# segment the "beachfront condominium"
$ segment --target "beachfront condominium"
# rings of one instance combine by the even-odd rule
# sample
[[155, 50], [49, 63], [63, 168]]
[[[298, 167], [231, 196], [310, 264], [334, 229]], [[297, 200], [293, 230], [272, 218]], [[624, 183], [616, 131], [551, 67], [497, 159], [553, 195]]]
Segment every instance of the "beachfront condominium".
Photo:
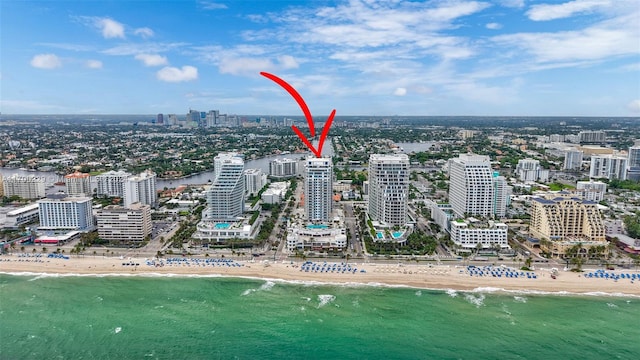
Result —
[[538, 160], [532, 159], [520, 159], [517, 165], [515, 171], [521, 181], [525, 182], [530, 181], [534, 182], [537, 181], [544, 182], [548, 181], [549, 177], [549, 170], [543, 169]]
[[124, 187], [125, 182], [132, 174], [122, 171], [109, 171], [96, 176], [95, 177], [97, 188], [97, 196], [116, 197], [123, 197]]
[[275, 159], [269, 162], [269, 176], [274, 178], [279, 179], [294, 177], [298, 175], [298, 161], [293, 159], [286, 158], [282, 159]]
[[314, 222], [327, 222], [330, 218], [332, 210], [332, 198], [333, 166], [331, 158], [308, 158], [305, 162], [305, 177], [304, 181], [305, 185], [305, 195], [304, 204], [307, 221]]
[[555, 257], [563, 257], [568, 249], [579, 244], [585, 255], [590, 247], [608, 245], [605, 237], [606, 229], [596, 202], [585, 200], [570, 194], [556, 193], [541, 197], [532, 199], [530, 211], [531, 218], [530, 229], [531, 236], [540, 240], [540, 248]]
[[409, 192], [409, 178], [410, 166], [408, 154], [371, 154], [369, 160], [369, 187], [368, 210], [371, 219], [387, 225], [404, 225], [407, 221], [407, 212]]
[[91, 196], [92, 194], [90, 180], [90, 174], [80, 172], [76, 171], [75, 173], [64, 175], [64, 181], [66, 189], [67, 196]]
[[626, 180], [627, 176], [627, 165], [628, 157], [610, 154], [608, 155], [595, 155], [591, 156], [590, 174], [589, 177], [593, 179], [605, 178], [609, 180], [619, 179], [620, 180]]
[[207, 201], [207, 207], [204, 211], [203, 216], [203, 220], [214, 221], [237, 221], [242, 215], [244, 211], [244, 193], [245, 189], [243, 172], [244, 170], [244, 160], [236, 154], [230, 153], [222, 153], [215, 157], [214, 161], [215, 179], [206, 193]]
[[507, 184], [505, 177], [499, 175], [497, 171], [493, 173], [493, 177], [492, 179], [494, 191], [493, 202], [493, 213], [495, 217], [500, 218], [504, 218], [506, 215], [506, 211], [507, 207], [510, 203], [510, 197], [512, 193], [512, 187]]
[[53, 196], [43, 199], [37, 201], [38, 205], [40, 224], [37, 230], [60, 231], [93, 231], [95, 228], [92, 210], [92, 199], [88, 197], [73, 197]]
[[137, 175], [128, 177], [123, 184], [124, 207], [128, 207], [132, 204], [137, 202], [155, 207], [157, 204], [157, 194], [156, 175], [152, 170], [147, 170]]
[[26, 176], [15, 174], [3, 180], [3, 191], [5, 197], [17, 196], [23, 199], [39, 199], [45, 197], [45, 179], [41, 177], [37, 177], [32, 175]]
[[151, 234], [152, 227], [151, 216], [151, 209], [149, 205], [139, 203], [135, 203], [125, 207], [114, 205], [107, 206], [97, 211], [96, 218], [99, 237], [112, 243], [119, 243], [123, 244], [140, 243], [145, 242]]
[[460, 154], [458, 158], [449, 159], [449, 173], [450, 177], [449, 198], [449, 202], [456, 216], [460, 217], [473, 216], [490, 216], [493, 214], [494, 204], [493, 199], [494, 195], [493, 174], [490, 164], [489, 156], [469, 154]]
[[479, 221], [473, 218], [469, 218], [465, 220], [461, 219], [450, 222], [450, 239], [460, 248], [469, 251], [480, 248], [487, 249], [498, 249], [509, 248], [507, 237], [508, 235], [508, 226], [503, 223], [491, 221]]
[[583, 151], [575, 150], [569, 150], [565, 152], [565, 157], [563, 169], [571, 171], [574, 170], [581, 170], [582, 166], [583, 156]]
[[247, 196], [256, 196], [260, 191], [267, 183], [267, 176], [259, 169], [246, 169], [243, 174], [245, 183], [245, 192]]
[[630, 180], [636, 181], [640, 181], [640, 146], [629, 147], [628, 154], [628, 160], [627, 164], [628, 168], [627, 177]]

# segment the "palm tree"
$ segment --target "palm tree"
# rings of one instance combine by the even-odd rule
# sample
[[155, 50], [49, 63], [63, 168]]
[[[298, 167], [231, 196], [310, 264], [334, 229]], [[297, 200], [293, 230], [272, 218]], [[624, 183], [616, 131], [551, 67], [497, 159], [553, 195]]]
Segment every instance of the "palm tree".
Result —
[[525, 261], [525, 266], [529, 269], [531, 268], [532, 260], [531, 256], [530, 258], [529, 256]]

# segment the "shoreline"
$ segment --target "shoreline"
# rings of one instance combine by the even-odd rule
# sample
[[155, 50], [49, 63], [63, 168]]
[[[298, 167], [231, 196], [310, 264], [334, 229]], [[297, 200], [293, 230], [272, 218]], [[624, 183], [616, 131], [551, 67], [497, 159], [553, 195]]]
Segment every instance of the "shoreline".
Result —
[[[560, 272], [555, 280], [551, 278], [550, 269], [535, 269], [536, 278], [484, 277], [470, 275], [466, 266], [437, 265], [394, 265], [370, 263], [347, 263], [353, 271], [341, 272], [325, 272], [303, 271], [300, 263], [291, 262], [275, 263], [268, 261], [259, 262], [211, 259], [206, 265], [204, 259], [195, 259], [190, 263], [184, 259], [177, 259], [175, 263], [169, 264], [170, 260], [162, 259], [164, 266], [147, 265], [148, 258], [116, 258], [106, 257], [61, 259], [57, 258], [38, 257], [0, 256], [0, 274], [19, 276], [49, 277], [72, 276], [101, 277], [105, 276], [172, 277], [217, 277], [250, 279], [295, 284], [346, 286], [371, 286], [404, 287], [418, 290], [453, 291], [488, 293], [496, 292], [514, 294], [567, 295], [630, 297], [640, 297], [640, 280], [587, 278], [584, 273]], [[629, 270], [615, 273], [639, 274]], [[340, 264], [339, 262], [332, 262], [327, 265]], [[315, 262], [319, 267], [323, 262]], [[139, 264], [138, 266], [123, 264]]]

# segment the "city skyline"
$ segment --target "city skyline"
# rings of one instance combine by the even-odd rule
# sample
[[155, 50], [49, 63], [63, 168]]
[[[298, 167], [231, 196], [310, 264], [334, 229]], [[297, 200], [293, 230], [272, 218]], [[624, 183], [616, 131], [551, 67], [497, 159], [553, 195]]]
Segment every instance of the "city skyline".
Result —
[[473, 1], [380, 2], [355, 0], [347, 1], [288, 1], [268, 2], [196, 1], [150, 2], [128, 1], [100, 2], [2, 2], [2, 32], [13, 36], [2, 38], [1, 92], [0, 112], [16, 114], [137, 114], [174, 113], [180, 109], [220, 109], [221, 113], [300, 115], [297, 106], [287, 95], [260, 76], [259, 71], [269, 71], [287, 80], [305, 97], [314, 116], [326, 116], [334, 107], [340, 115], [629, 116], [640, 114], [640, 91], [638, 87], [640, 10], [633, 0], [587, 0], [534, 2], [525, 0]]

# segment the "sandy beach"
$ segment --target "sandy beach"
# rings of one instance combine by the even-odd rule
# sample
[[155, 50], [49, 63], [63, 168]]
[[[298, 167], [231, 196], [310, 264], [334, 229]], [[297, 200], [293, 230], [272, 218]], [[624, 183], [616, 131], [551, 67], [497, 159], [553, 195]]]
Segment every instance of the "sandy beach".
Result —
[[[520, 277], [494, 277], [485, 273], [484, 276], [470, 275], [467, 266], [444, 265], [440, 266], [408, 264], [397, 265], [349, 262], [349, 266], [355, 270], [347, 272], [319, 272], [301, 270], [301, 262], [239, 261], [232, 261], [233, 266], [204, 264], [205, 259], [197, 259], [200, 263], [196, 265], [195, 260], [169, 263], [164, 258], [161, 265], [148, 265], [148, 261], [154, 259], [105, 257], [72, 257], [68, 259], [41, 257], [35, 258], [15, 254], [0, 256], [0, 272], [12, 274], [19, 273], [73, 274], [158, 275], [217, 275], [233, 277], [244, 277], [304, 282], [364, 284], [403, 286], [425, 289], [486, 290], [524, 291], [530, 292], [590, 294], [599, 293], [622, 295], [640, 295], [640, 280], [590, 278], [586, 276], [591, 270], [579, 273], [561, 271], [554, 280], [551, 276], [550, 269], [540, 268], [535, 270], [536, 278]], [[623, 271], [609, 271], [610, 274], [634, 274], [634, 269]], [[318, 267], [325, 261], [315, 261]], [[327, 262], [331, 266], [339, 262]]]

